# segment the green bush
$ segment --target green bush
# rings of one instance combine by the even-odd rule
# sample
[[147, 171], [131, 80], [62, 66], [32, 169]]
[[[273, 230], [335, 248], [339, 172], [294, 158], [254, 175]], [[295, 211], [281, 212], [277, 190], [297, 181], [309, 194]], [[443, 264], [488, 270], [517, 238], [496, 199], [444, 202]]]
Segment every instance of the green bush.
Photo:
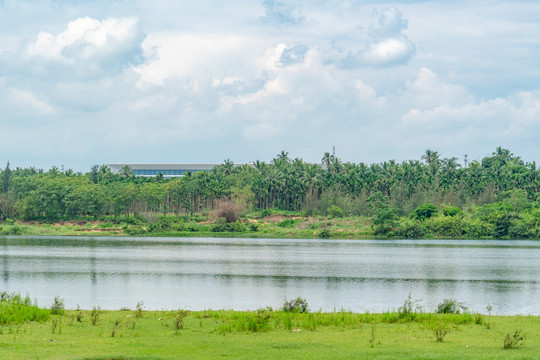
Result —
[[513, 239], [526, 239], [530, 238], [534, 236], [534, 230], [532, 229], [526, 224], [522, 222], [514, 221], [510, 226], [508, 229], [508, 236]]
[[288, 301], [285, 298], [284, 306], [283, 304], [282, 310], [285, 312], [306, 313], [308, 312], [308, 304], [305, 298], [297, 297], [296, 299]]
[[473, 221], [466, 222], [465, 229], [465, 236], [473, 239], [489, 237], [492, 237], [494, 233], [494, 225], [478, 220]]
[[452, 298], [448, 299], [444, 299], [442, 303], [438, 304], [436, 312], [440, 314], [460, 314], [461, 312], [465, 312], [467, 311], [467, 307], [463, 304]]
[[439, 216], [430, 218], [426, 223], [427, 228], [435, 235], [446, 237], [462, 237], [465, 233], [465, 225], [461, 217], [444, 216], [444, 217]]
[[402, 222], [394, 232], [394, 236], [401, 237], [407, 239], [415, 239], [422, 238], [426, 233], [425, 229], [422, 224], [417, 221], [409, 221], [411, 220]]
[[343, 217], [344, 215], [344, 214], [343, 210], [339, 207], [335, 205], [330, 206], [332, 207], [327, 208], [327, 213], [330, 217], [334, 218]]
[[457, 216], [462, 214], [463, 212], [461, 208], [452, 206], [448, 206], [443, 209], [443, 212], [444, 216]]
[[294, 226], [297, 222], [297, 220], [288, 218], [290, 219], [285, 219], [277, 223], [276, 225], [283, 228], [290, 228], [294, 227]]
[[410, 215], [411, 220], [412, 219], [416, 219], [422, 221], [430, 218], [438, 213], [438, 211], [435, 205], [430, 203], [426, 203], [417, 207]]
[[233, 223], [227, 222], [228, 221], [224, 218], [218, 218], [214, 223], [211, 228], [212, 233], [213, 232], [245, 232], [246, 228], [244, 224], [243, 224], [238, 221]]

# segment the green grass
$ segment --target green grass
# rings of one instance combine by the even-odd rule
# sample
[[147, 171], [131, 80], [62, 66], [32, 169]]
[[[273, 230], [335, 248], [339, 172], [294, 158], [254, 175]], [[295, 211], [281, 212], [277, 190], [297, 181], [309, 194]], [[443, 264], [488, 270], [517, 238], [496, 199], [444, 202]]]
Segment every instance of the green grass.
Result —
[[[51, 316], [46, 319], [4, 324], [0, 326], [0, 359], [220, 359], [224, 358], [247, 359], [534, 359], [540, 352], [540, 318], [531, 316], [489, 317], [490, 327], [486, 326], [488, 316], [478, 317], [467, 314], [439, 314], [417, 313], [411, 316], [394, 312], [379, 314], [362, 314], [345, 312], [327, 313], [292, 313], [264, 310], [245, 312], [229, 311], [210, 311], [191, 312], [178, 323], [179, 311], [145, 311], [137, 318], [137, 311], [102, 311], [96, 326], [91, 325], [90, 311], [83, 311], [78, 322], [78, 310], [68, 310], [62, 315]], [[519, 328], [528, 337], [523, 345], [513, 349], [503, 349], [505, 334], [512, 333]], [[449, 331], [442, 342], [436, 342], [434, 327], [442, 324]]]

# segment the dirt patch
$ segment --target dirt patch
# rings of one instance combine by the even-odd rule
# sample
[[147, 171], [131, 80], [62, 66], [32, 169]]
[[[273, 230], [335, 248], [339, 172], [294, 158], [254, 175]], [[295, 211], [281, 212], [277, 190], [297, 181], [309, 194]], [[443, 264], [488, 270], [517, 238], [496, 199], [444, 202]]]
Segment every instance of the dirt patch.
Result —
[[90, 228], [88, 229], [76, 229], [73, 231], [88, 232], [122, 232], [122, 229], [100, 228]]
[[298, 219], [302, 219], [302, 217], [300, 216], [289, 216], [275, 215], [271, 215], [261, 219], [263, 220], [270, 223], [276, 223], [282, 221], [286, 219], [290, 219], [294, 220]]

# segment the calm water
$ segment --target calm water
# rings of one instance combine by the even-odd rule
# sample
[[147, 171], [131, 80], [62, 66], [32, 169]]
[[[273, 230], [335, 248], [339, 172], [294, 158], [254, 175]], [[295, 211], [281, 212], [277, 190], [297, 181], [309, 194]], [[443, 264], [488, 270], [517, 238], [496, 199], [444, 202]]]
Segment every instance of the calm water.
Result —
[[313, 310], [347, 310], [380, 312], [399, 307], [410, 292], [430, 312], [445, 298], [454, 298], [466, 303], [470, 310], [484, 312], [488, 303], [493, 306], [493, 312], [499, 314], [540, 314], [540, 242], [526, 241], [476, 241], [422, 240], [376, 241], [233, 239], [157, 238], [97, 238], [41, 237], [37, 238], [3, 237], [0, 241], [0, 290], [28, 294], [42, 305], [50, 305], [55, 294], [63, 297], [67, 307], [91, 308], [98, 305], [106, 309], [133, 308], [138, 301], [143, 301], [146, 309], [254, 309], [266, 306], [280, 307], [285, 298], [305, 297]]

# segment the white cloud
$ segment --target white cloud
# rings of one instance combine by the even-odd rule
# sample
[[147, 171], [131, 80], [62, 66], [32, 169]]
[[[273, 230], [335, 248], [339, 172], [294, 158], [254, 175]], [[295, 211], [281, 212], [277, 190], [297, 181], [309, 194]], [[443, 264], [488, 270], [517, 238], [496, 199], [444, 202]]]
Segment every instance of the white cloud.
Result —
[[46, 32], [40, 32], [35, 40], [28, 43], [14, 58], [8, 59], [10, 66], [20, 71], [24, 71], [27, 66], [36, 76], [50, 76], [58, 79], [75, 76], [81, 78], [88, 78], [120, 72], [125, 67], [138, 62], [142, 53], [141, 43], [144, 37], [138, 18], [108, 18], [101, 20], [88, 17], [82, 17], [68, 23], [64, 31], [56, 35]]

